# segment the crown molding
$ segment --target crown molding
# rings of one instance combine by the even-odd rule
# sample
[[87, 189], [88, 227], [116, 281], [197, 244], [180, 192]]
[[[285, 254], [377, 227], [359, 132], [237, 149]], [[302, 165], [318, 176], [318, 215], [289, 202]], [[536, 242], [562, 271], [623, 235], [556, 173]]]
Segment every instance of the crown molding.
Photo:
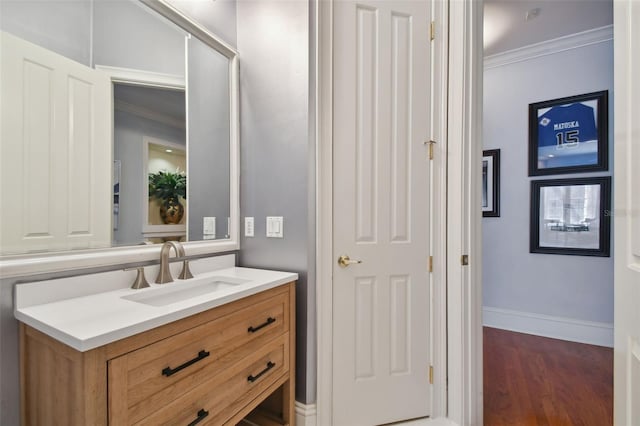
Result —
[[557, 38], [511, 50], [484, 57], [484, 70], [511, 64], [561, 52], [601, 43], [613, 40], [613, 25], [606, 26]]

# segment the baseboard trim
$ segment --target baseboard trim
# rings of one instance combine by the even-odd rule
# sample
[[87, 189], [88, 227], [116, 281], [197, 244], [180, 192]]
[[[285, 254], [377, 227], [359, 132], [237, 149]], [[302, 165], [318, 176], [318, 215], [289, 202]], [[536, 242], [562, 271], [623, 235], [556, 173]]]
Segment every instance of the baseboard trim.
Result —
[[483, 325], [490, 327], [540, 336], [607, 347], [613, 347], [614, 335], [613, 324], [578, 320], [567, 318], [504, 309], [484, 306], [483, 311]]
[[304, 404], [300, 402], [296, 401], [295, 406], [296, 426], [316, 426], [317, 422], [317, 415], [316, 404]]

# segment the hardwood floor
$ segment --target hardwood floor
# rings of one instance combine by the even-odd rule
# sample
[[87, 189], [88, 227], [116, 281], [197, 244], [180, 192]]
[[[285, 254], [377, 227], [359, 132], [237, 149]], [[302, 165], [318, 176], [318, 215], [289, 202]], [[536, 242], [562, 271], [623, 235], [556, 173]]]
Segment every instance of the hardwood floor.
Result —
[[613, 349], [565, 341], [484, 327], [484, 426], [543, 426], [567, 426], [571, 425], [592, 426], [605, 426], [613, 424]]

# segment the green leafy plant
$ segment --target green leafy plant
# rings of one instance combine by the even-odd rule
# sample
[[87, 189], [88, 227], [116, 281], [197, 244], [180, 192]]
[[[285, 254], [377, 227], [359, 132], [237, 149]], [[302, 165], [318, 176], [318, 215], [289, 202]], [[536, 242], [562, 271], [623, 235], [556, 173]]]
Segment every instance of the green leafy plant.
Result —
[[178, 200], [179, 197], [186, 199], [186, 186], [187, 180], [186, 175], [182, 172], [177, 171], [175, 172], [159, 171], [158, 173], [149, 173], [149, 198], [155, 198], [162, 201], [173, 199]]

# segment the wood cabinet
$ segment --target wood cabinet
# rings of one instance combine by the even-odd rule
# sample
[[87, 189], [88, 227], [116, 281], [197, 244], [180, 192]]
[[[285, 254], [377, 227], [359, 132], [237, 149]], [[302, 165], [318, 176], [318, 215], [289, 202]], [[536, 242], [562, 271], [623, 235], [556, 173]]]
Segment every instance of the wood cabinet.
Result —
[[294, 425], [294, 400], [295, 302], [294, 283], [290, 283], [85, 352], [79, 352], [24, 324], [20, 325], [22, 425], [236, 425], [248, 416], [257, 424]]

